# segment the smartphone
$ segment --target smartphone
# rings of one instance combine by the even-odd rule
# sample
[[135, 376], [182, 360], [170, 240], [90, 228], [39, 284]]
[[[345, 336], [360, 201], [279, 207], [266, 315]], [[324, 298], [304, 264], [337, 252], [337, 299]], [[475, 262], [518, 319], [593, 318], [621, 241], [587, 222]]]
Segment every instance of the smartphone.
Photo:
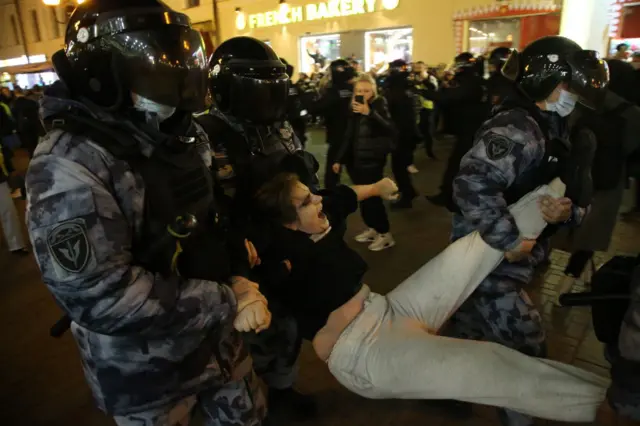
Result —
[[364, 96], [360, 95], [356, 95], [354, 99], [356, 103], [363, 104], [363, 106], [365, 102], [364, 100]]

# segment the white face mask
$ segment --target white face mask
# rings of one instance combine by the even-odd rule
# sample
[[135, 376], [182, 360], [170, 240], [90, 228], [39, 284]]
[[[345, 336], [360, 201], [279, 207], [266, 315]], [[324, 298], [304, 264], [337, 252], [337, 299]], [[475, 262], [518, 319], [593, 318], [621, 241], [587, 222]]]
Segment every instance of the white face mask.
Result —
[[562, 117], [565, 117], [571, 114], [575, 108], [576, 105], [579, 98], [578, 96], [567, 91], [563, 89], [560, 89], [560, 95], [558, 101], [552, 103], [546, 102], [547, 111], [553, 111], [557, 113]]
[[136, 94], [133, 96], [134, 102], [134, 108], [141, 111], [153, 114], [157, 117], [158, 121], [161, 122], [169, 118], [175, 113], [176, 109], [175, 107], [168, 106], [157, 103], [140, 95]]

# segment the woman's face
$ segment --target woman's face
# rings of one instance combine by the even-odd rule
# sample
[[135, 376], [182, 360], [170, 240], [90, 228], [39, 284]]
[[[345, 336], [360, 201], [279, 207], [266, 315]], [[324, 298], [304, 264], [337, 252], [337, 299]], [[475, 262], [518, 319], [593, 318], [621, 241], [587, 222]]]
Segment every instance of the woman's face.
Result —
[[298, 218], [296, 224], [291, 224], [291, 228], [311, 235], [320, 234], [326, 231], [330, 225], [327, 217], [322, 211], [322, 197], [311, 193], [308, 187], [302, 183], [298, 182], [292, 193], [292, 201], [297, 211]]
[[373, 98], [373, 88], [372, 84], [368, 82], [360, 81], [355, 85], [354, 92], [354, 96], [363, 96], [366, 103]]

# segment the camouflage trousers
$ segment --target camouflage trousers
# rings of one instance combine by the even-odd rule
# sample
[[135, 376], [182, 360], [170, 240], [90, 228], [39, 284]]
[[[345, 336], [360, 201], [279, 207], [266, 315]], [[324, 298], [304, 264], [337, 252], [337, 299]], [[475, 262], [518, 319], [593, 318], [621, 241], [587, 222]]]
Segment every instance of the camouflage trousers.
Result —
[[[541, 315], [526, 292], [519, 288], [522, 284], [509, 278], [492, 275], [488, 276], [478, 289], [460, 308], [451, 318], [447, 327], [443, 334], [451, 337], [494, 342], [516, 350], [527, 355], [542, 358], [546, 357], [545, 332], [542, 323]], [[526, 426], [533, 425], [533, 418], [512, 411], [500, 409], [499, 414], [502, 425], [515, 426]], [[502, 291], [486, 291], [498, 288]]]
[[298, 358], [301, 350], [302, 340], [299, 336], [296, 320], [288, 315], [279, 315], [276, 310], [273, 314], [270, 328], [258, 334], [250, 333], [245, 333], [245, 343], [249, 348], [255, 371], [268, 387], [276, 389], [284, 389], [291, 388], [297, 379], [298, 367]]
[[145, 412], [115, 417], [115, 421], [118, 426], [189, 426], [196, 408], [204, 419], [203, 425], [208, 426], [260, 426], [266, 415], [266, 398], [260, 386], [259, 380], [254, 372], [250, 371], [243, 379], [229, 383], [222, 387], [208, 390], [186, 398], [176, 403]]

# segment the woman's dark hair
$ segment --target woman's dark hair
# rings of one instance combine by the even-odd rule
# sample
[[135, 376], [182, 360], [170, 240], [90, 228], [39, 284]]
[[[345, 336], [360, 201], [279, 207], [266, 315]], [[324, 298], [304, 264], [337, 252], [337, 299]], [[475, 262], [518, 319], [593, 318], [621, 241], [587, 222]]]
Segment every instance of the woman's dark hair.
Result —
[[296, 222], [298, 217], [296, 208], [292, 200], [293, 190], [300, 181], [297, 175], [292, 173], [280, 173], [259, 188], [254, 197], [254, 208], [257, 214], [263, 219], [282, 225], [290, 224]]

